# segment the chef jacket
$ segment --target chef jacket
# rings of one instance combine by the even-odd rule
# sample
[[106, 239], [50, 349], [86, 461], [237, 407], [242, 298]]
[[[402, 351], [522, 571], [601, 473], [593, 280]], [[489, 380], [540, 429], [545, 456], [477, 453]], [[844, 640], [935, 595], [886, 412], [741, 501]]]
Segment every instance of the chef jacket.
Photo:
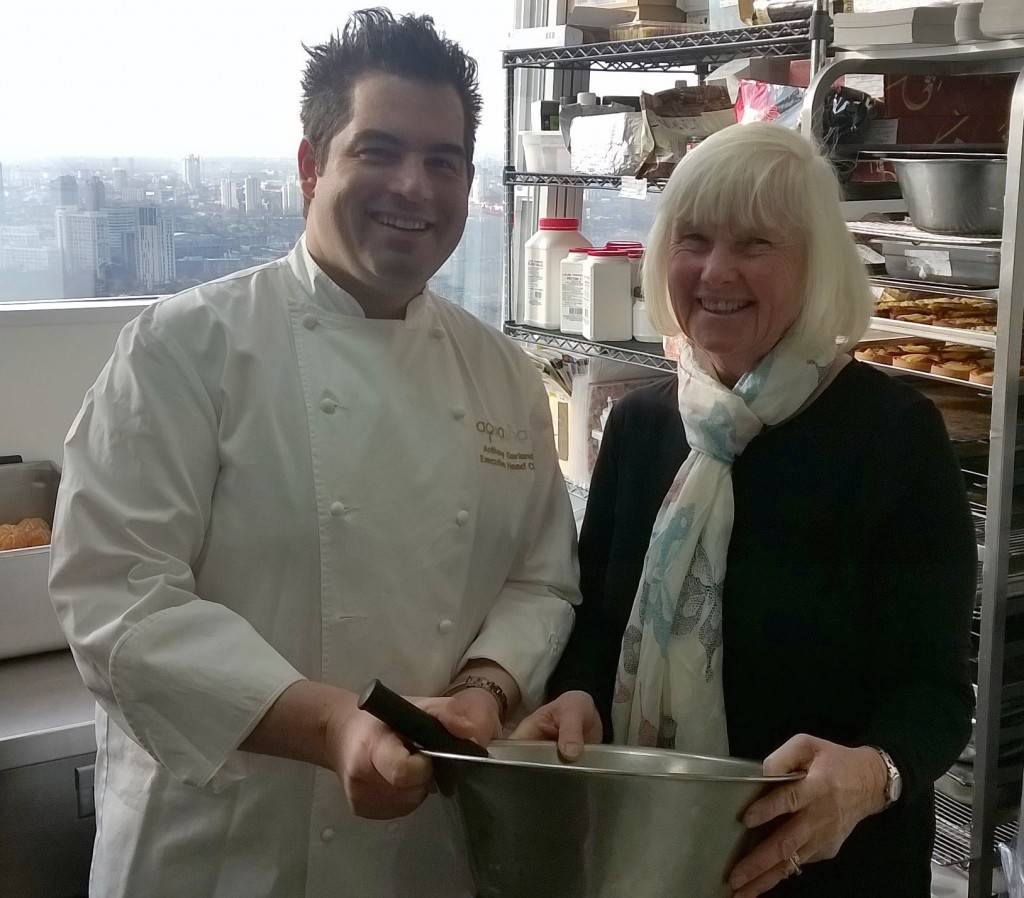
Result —
[[352, 816], [335, 773], [304, 763], [243, 752], [237, 748], [284, 689], [303, 677], [358, 691], [374, 676], [405, 695], [438, 695], [467, 660], [491, 658], [517, 679], [526, 707], [535, 706], [571, 629], [578, 579], [573, 518], [555, 455], [546, 395], [525, 354], [503, 335], [427, 290], [411, 301], [404, 320], [373, 320], [312, 261], [302, 239], [288, 257], [188, 291], [149, 307], [122, 331], [112, 357], [89, 392], [67, 438], [51, 555], [51, 594], [85, 683], [97, 698], [96, 840], [91, 881], [92, 896], [442, 898], [472, 894], [471, 880], [435, 795], [401, 821], [370, 821]]

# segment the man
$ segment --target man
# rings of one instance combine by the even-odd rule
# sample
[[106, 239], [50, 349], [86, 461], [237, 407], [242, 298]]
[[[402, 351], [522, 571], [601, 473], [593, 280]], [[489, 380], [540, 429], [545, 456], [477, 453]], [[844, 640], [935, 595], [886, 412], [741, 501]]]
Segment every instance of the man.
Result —
[[464, 858], [450, 845], [427, 761], [354, 704], [357, 692], [372, 678], [419, 699], [456, 734], [486, 744], [517, 705], [533, 707], [568, 635], [577, 598], [574, 524], [554, 455], [546, 397], [525, 356], [511, 342], [424, 288], [464, 232], [479, 105], [475, 63], [434, 31], [432, 20], [367, 9], [354, 15], [340, 36], [308, 51], [298, 160], [307, 209], [306, 235], [287, 258], [185, 292], [151, 307], [126, 328], [68, 435], [52, 553], [51, 592], [85, 682], [98, 698], [97, 831], [90, 894], [110, 896], [329, 896], [448, 898], [472, 893]]

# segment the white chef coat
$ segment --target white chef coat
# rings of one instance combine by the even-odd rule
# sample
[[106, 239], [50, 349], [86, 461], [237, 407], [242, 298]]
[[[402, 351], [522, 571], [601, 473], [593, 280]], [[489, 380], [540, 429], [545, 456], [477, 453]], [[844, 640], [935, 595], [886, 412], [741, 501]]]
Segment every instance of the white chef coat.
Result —
[[126, 327], [68, 434], [51, 557], [51, 594], [85, 682], [98, 699], [97, 834], [91, 885], [92, 896], [451, 898], [472, 893], [467, 868], [449, 836], [440, 799], [434, 796], [401, 821], [379, 822], [352, 817], [334, 773], [307, 764], [241, 752], [237, 748], [285, 687], [304, 677], [357, 691], [374, 676], [404, 694], [437, 695], [470, 658], [492, 658], [515, 677], [527, 706], [536, 705], [571, 628], [578, 578], [573, 517], [556, 461], [546, 396], [525, 355], [507, 338], [428, 291], [412, 300], [404, 321], [371, 319], [315, 265], [301, 241], [287, 258], [193, 289], [152, 306]]

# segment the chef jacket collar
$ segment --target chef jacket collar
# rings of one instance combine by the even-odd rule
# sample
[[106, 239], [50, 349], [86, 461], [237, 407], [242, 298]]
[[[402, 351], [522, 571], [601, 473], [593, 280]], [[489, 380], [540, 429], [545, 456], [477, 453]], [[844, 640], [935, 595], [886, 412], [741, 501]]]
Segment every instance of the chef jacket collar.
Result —
[[[332, 313], [347, 318], [366, 318], [365, 312], [353, 296], [343, 289], [326, 274], [309, 253], [303, 232], [288, 258], [290, 267], [303, 286], [310, 302], [318, 308], [318, 312], [333, 317]], [[420, 327], [425, 323], [428, 291], [424, 290], [410, 301], [403, 324], [409, 327]]]

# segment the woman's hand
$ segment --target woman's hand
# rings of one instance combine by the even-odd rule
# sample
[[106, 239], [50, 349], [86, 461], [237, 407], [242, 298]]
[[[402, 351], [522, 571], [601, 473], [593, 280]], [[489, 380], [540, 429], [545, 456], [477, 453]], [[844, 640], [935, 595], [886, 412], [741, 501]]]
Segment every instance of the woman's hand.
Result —
[[763, 762], [764, 775], [779, 775], [798, 770], [806, 770], [804, 779], [780, 785], [750, 806], [743, 817], [744, 824], [753, 828], [774, 820], [778, 823], [773, 831], [734, 867], [729, 879], [735, 898], [753, 898], [764, 893], [789, 876], [799, 872], [799, 865], [834, 857], [855, 826], [866, 817], [884, 808], [885, 767], [877, 751], [869, 747], [848, 748], [801, 733], [790, 739]]
[[603, 735], [602, 723], [593, 699], [587, 692], [571, 691], [563, 694], [524, 719], [512, 734], [512, 739], [528, 739], [557, 740], [559, 753], [565, 760], [572, 761], [580, 756], [584, 743], [601, 743]]

